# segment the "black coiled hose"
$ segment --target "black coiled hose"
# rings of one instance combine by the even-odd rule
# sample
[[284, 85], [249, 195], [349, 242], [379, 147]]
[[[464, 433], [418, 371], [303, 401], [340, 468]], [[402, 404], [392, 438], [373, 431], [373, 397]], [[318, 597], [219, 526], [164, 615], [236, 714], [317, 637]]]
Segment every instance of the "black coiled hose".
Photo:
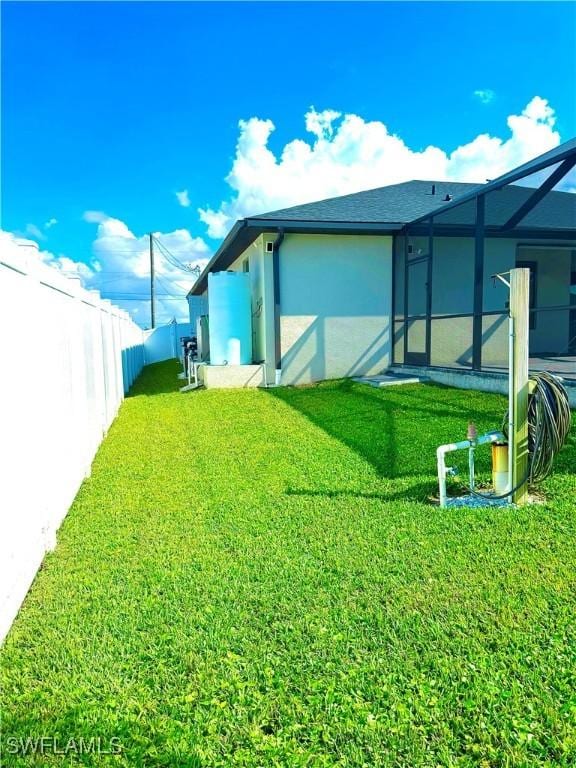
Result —
[[[560, 379], [547, 372], [531, 374], [530, 379], [533, 384], [528, 403], [528, 433], [529, 467], [528, 481], [532, 485], [542, 481], [551, 471], [555, 457], [566, 441], [571, 425], [571, 414], [568, 395]], [[504, 418], [502, 430], [507, 439], [508, 411]]]
[[[498, 500], [505, 499], [520, 488], [527, 480], [531, 486], [544, 479], [551, 471], [556, 455], [564, 445], [571, 426], [571, 414], [568, 395], [560, 379], [546, 372], [532, 374], [529, 378], [533, 384], [528, 403], [528, 443], [529, 453], [528, 474], [513, 488], [504, 494], [498, 495], [480, 493], [472, 488], [468, 488], [469, 493], [476, 497], [489, 500]], [[508, 411], [506, 411], [502, 426], [502, 431], [508, 440]]]

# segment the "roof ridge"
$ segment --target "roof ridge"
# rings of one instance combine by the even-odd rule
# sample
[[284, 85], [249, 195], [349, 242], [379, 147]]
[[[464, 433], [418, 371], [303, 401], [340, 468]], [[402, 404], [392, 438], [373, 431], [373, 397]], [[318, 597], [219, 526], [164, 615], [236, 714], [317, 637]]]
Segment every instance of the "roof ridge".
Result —
[[390, 184], [341, 195], [334, 196], [311, 201], [307, 203], [302, 203], [245, 217], [248, 219], [254, 219], [269, 218], [279, 213], [284, 213], [296, 209], [301, 209], [307, 206], [313, 206], [326, 203], [345, 200], [354, 197], [384, 190], [389, 190], [400, 187], [407, 187], [414, 184], [448, 185], [455, 186], [470, 187], [483, 186], [479, 183], [469, 182], [461, 182], [449, 180], [433, 180], [412, 179], [407, 181]]

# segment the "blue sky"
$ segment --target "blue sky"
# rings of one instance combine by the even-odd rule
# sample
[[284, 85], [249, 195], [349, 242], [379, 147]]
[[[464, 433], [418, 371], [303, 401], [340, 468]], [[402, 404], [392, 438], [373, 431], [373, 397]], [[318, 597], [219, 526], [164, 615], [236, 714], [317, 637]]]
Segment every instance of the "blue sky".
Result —
[[[141, 236], [153, 229], [184, 260], [203, 262], [235, 217], [302, 201], [313, 192], [322, 197], [409, 178], [445, 174], [468, 182], [474, 175], [485, 178], [576, 134], [576, 5], [572, 3], [361, 3], [3, 2], [2, 9], [2, 230], [35, 237], [49, 258], [81, 261], [109, 272], [111, 286], [129, 236], [142, 248]], [[458, 155], [443, 165], [422, 152], [430, 145], [449, 157], [461, 147], [472, 146], [474, 169]], [[412, 160], [394, 168], [391, 135], [397, 136]], [[143, 264], [133, 260], [131, 243], [125, 272], [143, 281]], [[373, 155], [377, 142], [389, 148], [375, 177]], [[533, 105], [514, 133], [507, 118], [521, 115], [536, 96], [543, 100]], [[483, 154], [477, 139], [484, 133], [501, 143]], [[180, 205], [175, 193], [187, 190], [188, 207]], [[166, 271], [166, 285], [177, 282], [174, 272]], [[218, 220], [198, 213], [198, 208], [220, 215]], [[100, 287], [96, 275], [86, 272], [85, 279]], [[308, 186], [306, 172], [322, 180]], [[288, 161], [283, 164], [281, 154], [289, 146]]]

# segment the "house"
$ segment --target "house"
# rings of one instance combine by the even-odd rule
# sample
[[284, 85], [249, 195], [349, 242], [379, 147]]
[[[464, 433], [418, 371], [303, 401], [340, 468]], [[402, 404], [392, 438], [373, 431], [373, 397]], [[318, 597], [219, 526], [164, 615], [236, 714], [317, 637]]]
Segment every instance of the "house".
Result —
[[531, 268], [530, 363], [533, 368], [544, 368], [576, 379], [576, 195], [556, 187], [576, 163], [576, 138], [488, 183], [480, 185], [441, 181], [411, 181], [249, 217], [236, 223], [192, 289], [189, 296], [207, 297], [209, 274], [226, 270], [249, 273], [252, 308], [252, 364], [261, 366], [260, 377], [248, 365], [245, 380], [235, 372], [235, 384], [302, 384], [323, 379], [377, 374], [393, 367], [437, 373], [497, 374], [507, 366], [507, 289], [491, 276], [521, 265]]

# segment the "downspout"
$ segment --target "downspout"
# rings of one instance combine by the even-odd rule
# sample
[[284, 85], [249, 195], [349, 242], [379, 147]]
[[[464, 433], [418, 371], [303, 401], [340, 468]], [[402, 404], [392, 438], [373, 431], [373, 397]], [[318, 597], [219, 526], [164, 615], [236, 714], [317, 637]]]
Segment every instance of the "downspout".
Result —
[[282, 367], [281, 331], [280, 294], [280, 275], [279, 250], [284, 238], [284, 230], [279, 228], [277, 236], [273, 244], [273, 282], [274, 304], [274, 329], [275, 351], [275, 385], [280, 386]]

